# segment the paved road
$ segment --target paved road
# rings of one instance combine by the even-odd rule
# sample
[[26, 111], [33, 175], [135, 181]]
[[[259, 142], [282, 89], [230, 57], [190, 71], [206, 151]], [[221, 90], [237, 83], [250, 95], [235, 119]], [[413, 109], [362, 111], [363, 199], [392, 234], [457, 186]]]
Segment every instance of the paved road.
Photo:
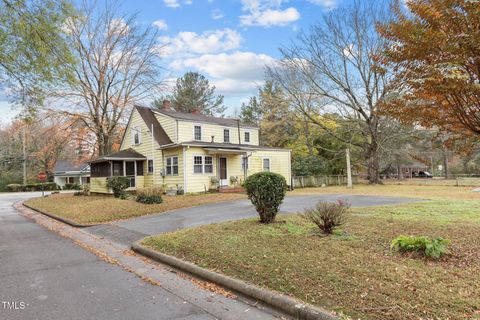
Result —
[[[215, 319], [209, 313], [159, 286], [152, 285], [115, 265], [109, 264], [73, 243], [21, 216], [12, 207], [12, 203], [36, 195], [35, 194], [0, 194], [0, 319], [5, 320], [43, 319], [47, 320], [82, 319], [117, 319], [132, 320], [141, 319]], [[7, 301], [10, 307], [17, 307], [21, 310], [7, 310]], [[27, 306], [21, 311], [23, 302]]]
[[[199, 225], [208, 224], [241, 219], [258, 216], [249, 200], [240, 200], [206, 205], [176, 210], [168, 213], [146, 216], [118, 222], [114, 224], [115, 228], [108, 226], [97, 226], [92, 228], [91, 231], [108, 237], [119, 236], [116, 240], [120, 242], [124, 241], [137, 240], [143, 236], [156, 234]], [[353, 195], [298, 195], [286, 197], [280, 209], [284, 213], [295, 213], [314, 206], [319, 201], [327, 201], [331, 202], [341, 200], [348, 202], [354, 207], [375, 206], [410, 202], [419, 200], [409, 198]], [[124, 235], [123, 239], [120, 235]]]

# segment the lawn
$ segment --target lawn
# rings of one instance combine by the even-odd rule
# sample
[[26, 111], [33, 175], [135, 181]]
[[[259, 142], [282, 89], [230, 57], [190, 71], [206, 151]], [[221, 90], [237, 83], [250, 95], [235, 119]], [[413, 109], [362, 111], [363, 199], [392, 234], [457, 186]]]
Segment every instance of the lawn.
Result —
[[[149, 247], [234, 277], [293, 296], [307, 302], [343, 313], [353, 318], [374, 319], [480, 319], [480, 194], [470, 192], [470, 188], [448, 187], [418, 187], [396, 186], [359, 186], [352, 190], [353, 194], [399, 195], [432, 199], [426, 202], [369, 208], [354, 208], [346, 226], [334, 236], [322, 237], [315, 233], [314, 225], [297, 216], [279, 216], [277, 224], [261, 225], [254, 219], [204, 226], [147, 238], [143, 242]], [[439, 261], [435, 261], [390, 251], [389, 246], [392, 239], [401, 234], [439, 236], [449, 238], [452, 242], [449, 254]], [[308, 189], [307, 191], [329, 193], [345, 192], [345, 188]]]
[[133, 200], [122, 200], [107, 196], [73, 196], [73, 194], [65, 194], [53, 195], [42, 198], [35, 198], [24, 202], [29, 206], [44, 212], [52, 214], [66, 218], [81, 224], [90, 224], [103, 223], [122, 219], [126, 219], [155, 213], [159, 213], [176, 209], [211, 203], [245, 198], [245, 194], [228, 194], [215, 193], [211, 194], [172, 196], [163, 196], [163, 203], [150, 205], [138, 203]]

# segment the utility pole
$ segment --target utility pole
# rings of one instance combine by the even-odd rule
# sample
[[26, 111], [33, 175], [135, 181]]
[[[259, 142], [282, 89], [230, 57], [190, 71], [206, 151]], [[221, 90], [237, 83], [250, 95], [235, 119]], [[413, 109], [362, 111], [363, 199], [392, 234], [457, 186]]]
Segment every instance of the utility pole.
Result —
[[348, 147], [346, 150], [346, 155], [347, 173], [347, 188], [353, 188], [352, 179], [351, 169], [350, 156], [350, 151]]

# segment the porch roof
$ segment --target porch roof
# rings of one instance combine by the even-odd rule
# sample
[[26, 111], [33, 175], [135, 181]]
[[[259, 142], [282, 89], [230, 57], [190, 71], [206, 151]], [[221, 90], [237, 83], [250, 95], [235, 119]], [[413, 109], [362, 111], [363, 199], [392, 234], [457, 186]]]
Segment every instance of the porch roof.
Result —
[[108, 155], [105, 155], [93, 160], [89, 161], [89, 163], [96, 163], [110, 161], [118, 161], [129, 160], [133, 161], [138, 160], [138, 161], [143, 160], [147, 160], [147, 158], [143, 155], [130, 148]]

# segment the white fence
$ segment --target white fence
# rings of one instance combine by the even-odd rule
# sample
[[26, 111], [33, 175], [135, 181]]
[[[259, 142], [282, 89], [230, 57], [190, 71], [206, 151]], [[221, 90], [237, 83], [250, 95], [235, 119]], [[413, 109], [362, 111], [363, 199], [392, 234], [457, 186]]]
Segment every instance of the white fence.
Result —
[[[295, 188], [315, 187], [328, 186], [334, 186], [347, 185], [347, 175], [329, 175], [327, 176], [292, 176], [292, 187]], [[351, 177], [354, 184], [358, 182], [358, 177], [355, 175]]]

